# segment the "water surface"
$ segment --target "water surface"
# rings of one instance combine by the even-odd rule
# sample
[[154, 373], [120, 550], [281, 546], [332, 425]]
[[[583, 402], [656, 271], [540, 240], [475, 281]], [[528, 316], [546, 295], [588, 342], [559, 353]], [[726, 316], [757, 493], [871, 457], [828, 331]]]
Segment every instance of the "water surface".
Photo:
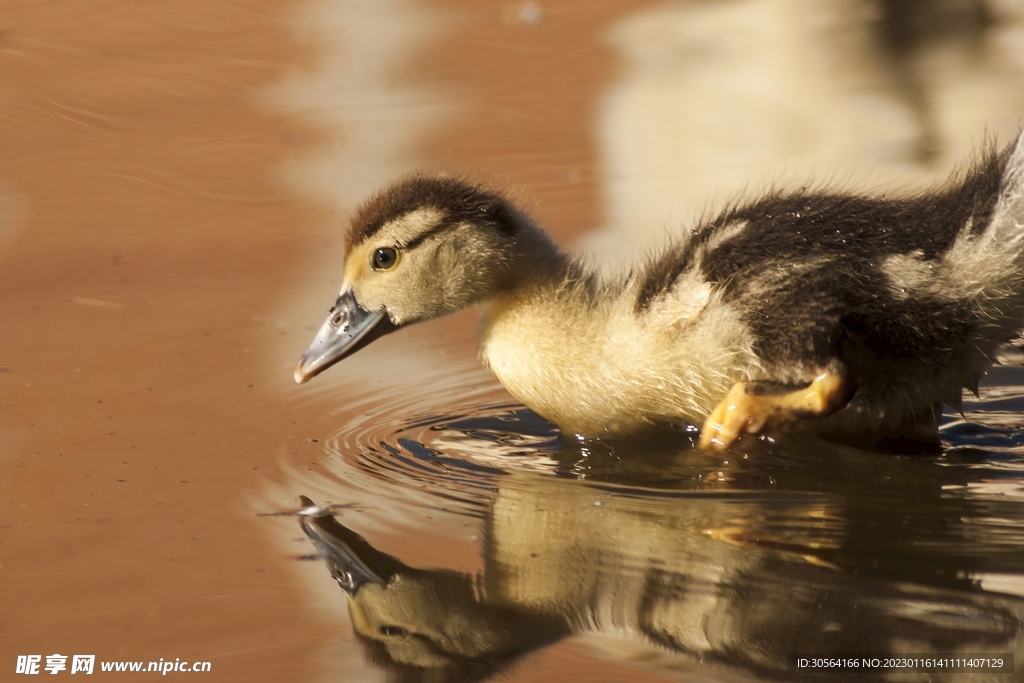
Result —
[[[522, 406], [492, 396], [476, 377], [450, 376], [433, 392], [420, 385], [394, 389], [381, 409], [340, 425], [324, 445], [331, 500], [302, 514], [303, 526], [349, 600], [354, 643], [378, 668], [402, 679], [473, 681], [529, 665], [529, 655], [566, 639], [586, 642], [596, 656], [667, 676], [713, 680], [846, 679], [852, 674], [796, 672], [788, 657], [794, 653], [896, 655], [1024, 655], [1024, 369], [1011, 357], [980, 390], [984, 401], [966, 401], [963, 415], [947, 415], [942, 423], [943, 454], [929, 457], [877, 455], [807, 437], [751, 439], [725, 455], [694, 450], [695, 430], [613, 442], [562, 438], [555, 427]], [[475, 576], [446, 564], [443, 550], [418, 562], [375, 548], [373, 538], [460, 529], [459, 518], [477, 527], [480, 564]], [[1004, 671], [873, 672], [885, 680], [1012, 680]]]

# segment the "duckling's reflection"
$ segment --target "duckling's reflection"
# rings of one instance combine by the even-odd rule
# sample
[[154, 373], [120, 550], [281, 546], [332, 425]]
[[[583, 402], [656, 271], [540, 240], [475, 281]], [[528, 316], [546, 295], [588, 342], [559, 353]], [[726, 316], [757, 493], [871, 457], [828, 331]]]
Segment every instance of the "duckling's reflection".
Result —
[[[359, 536], [336, 521], [329, 513], [319, 511], [301, 518], [302, 527], [327, 562], [331, 574], [348, 594], [353, 630], [372, 662], [386, 669], [395, 681], [478, 681], [502, 669], [523, 654], [570, 634], [572, 629], [561, 614], [541, 611], [493, 596], [467, 574], [443, 569], [423, 570], [407, 566], [395, 558], [375, 549]], [[311, 506], [309, 498], [302, 501]]]
[[[831, 493], [829, 483], [816, 480], [818, 494], [766, 490], [736, 491], [736, 481], [758, 479], [756, 466], [737, 466], [727, 472], [730, 491], [702, 485], [686, 491], [639, 487], [645, 476], [640, 459], [627, 459], [617, 468], [590, 453], [587, 480], [518, 473], [500, 478], [498, 493], [485, 518], [484, 570], [477, 578], [445, 569], [417, 570], [378, 550], [309, 501], [300, 523], [349, 597], [353, 627], [372, 660], [400, 681], [468, 681], [486, 679], [524, 654], [572, 634], [609, 638], [637, 651], [660, 669], [734, 679], [742, 672], [768, 678], [807, 678], [788, 670], [788, 652], [901, 654], [991, 652], [1024, 654], [1024, 599], [980, 591], [971, 571], [1019, 571], [1021, 550], [993, 547], [984, 561], [968, 552], [934, 550], [943, 545], [954, 548], [941, 510], [923, 500], [940, 501], [944, 485], [901, 483], [910, 505], [903, 511], [886, 510], [876, 497], [861, 506], [859, 496], [870, 498], [871, 476], [885, 477], [883, 460], [841, 461], [848, 471], [830, 478], [847, 487], [845, 494]], [[898, 680], [952, 680], [958, 675], [897, 674]], [[908, 538], [906, 516], [916, 510], [924, 532]], [[809, 455], [788, 476], [817, 476]], [[1008, 680], [1005, 673], [972, 674], [971, 680]], [[687, 480], [686, 467], [680, 465], [679, 480]]]

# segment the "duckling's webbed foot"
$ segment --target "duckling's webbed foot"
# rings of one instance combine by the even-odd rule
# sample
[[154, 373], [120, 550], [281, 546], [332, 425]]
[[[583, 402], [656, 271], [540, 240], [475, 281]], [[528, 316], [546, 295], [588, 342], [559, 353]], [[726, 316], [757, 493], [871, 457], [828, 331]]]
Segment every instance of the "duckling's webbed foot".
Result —
[[793, 390], [770, 382], [737, 382], [704, 422], [701, 432], [700, 447], [720, 450], [727, 449], [745, 434], [757, 434], [781, 425], [803, 419], [826, 416], [836, 411], [848, 402], [851, 393], [845, 368], [837, 363], [821, 371], [808, 386]]

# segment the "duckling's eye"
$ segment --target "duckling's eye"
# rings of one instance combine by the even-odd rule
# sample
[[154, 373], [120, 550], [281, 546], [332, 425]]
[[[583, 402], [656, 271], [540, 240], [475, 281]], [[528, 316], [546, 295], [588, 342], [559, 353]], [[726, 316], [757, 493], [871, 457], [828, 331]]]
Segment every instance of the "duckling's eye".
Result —
[[379, 248], [373, 253], [372, 266], [375, 270], [386, 270], [391, 268], [398, 262], [398, 252], [393, 248]]
[[379, 627], [379, 634], [386, 636], [401, 636], [406, 635], [407, 631], [403, 628], [398, 626], [391, 626], [385, 625]]

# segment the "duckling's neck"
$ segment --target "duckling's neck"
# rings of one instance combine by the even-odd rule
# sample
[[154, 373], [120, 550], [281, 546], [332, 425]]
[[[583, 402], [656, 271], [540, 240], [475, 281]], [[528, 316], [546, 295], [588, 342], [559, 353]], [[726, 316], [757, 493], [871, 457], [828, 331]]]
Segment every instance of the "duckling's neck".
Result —
[[573, 260], [555, 245], [545, 232], [531, 223], [522, 227], [513, 248], [505, 253], [508, 263], [506, 275], [501, 284], [488, 298], [495, 301], [504, 300], [517, 300], [529, 296], [531, 292], [552, 291], [558, 290], [574, 268]]

